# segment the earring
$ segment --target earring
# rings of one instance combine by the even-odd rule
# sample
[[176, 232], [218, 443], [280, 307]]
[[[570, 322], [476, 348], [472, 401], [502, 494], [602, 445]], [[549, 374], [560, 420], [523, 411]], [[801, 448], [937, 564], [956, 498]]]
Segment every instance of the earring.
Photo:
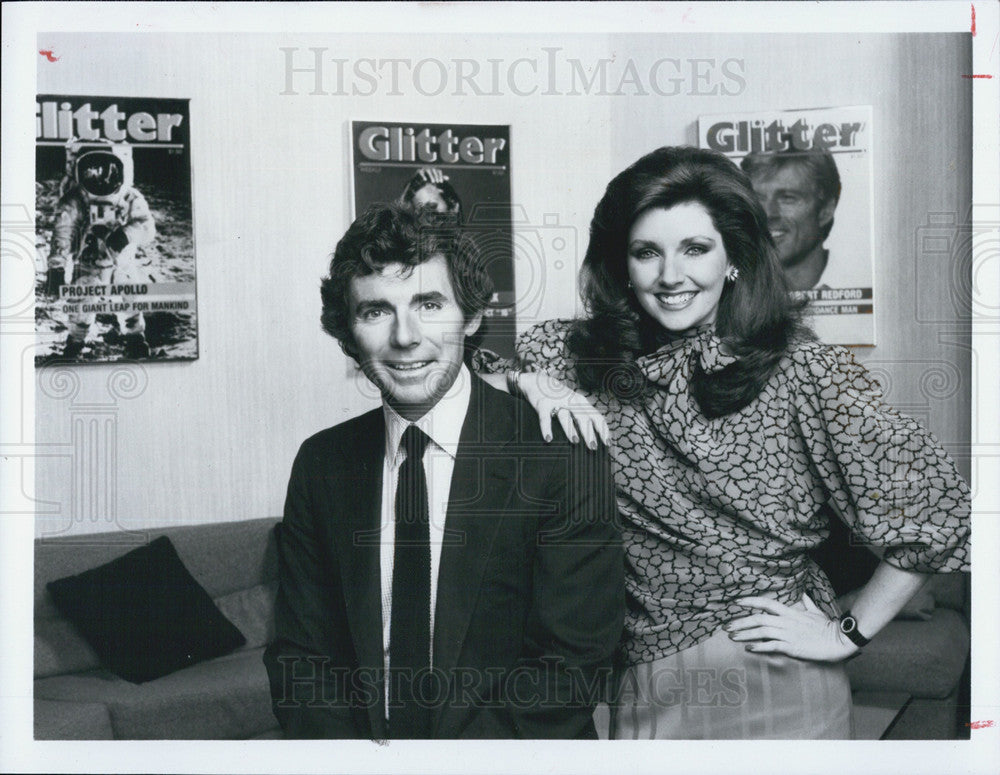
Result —
[[726, 280], [735, 283], [739, 276], [739, 269], [733, 265], [726, 274]]
[[625, 287], [630, 290], [633, 288], [633, 284], [631, 280], [632, 279], [630, 279], [626, 281]]

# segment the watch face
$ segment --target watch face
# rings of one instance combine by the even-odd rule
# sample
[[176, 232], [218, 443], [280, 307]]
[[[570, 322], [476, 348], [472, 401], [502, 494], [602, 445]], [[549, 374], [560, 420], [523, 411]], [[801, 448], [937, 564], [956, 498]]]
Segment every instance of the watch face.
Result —
[[853, 616], [844, 616], [840, 622], [840, 629], [845, 634], [852, 632], [856, 629], [856, 621]]

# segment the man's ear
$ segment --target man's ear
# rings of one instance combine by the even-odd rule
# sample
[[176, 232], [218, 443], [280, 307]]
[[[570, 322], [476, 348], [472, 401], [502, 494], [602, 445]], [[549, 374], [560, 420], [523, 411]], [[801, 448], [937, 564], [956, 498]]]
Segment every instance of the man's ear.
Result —
[[337, 340], [339, 345], [343, 352], [351, 358], [360, 366], [357, 349], [354, 345], [353, 337], [350, 333], [345, 338]]
[[833, 199], [828, 199], [822, 203], [817, 214], [817, 219], [821, 227], [826, 227], [833, 220], [834, 214], [837, 204], [837, 200]]
[[471, 336], [476, 333], [480, 327], [483, 317], [483, 311], [479, 311], [472, 317], [467, 320], [463, 329], [464, 335], [467, 337]]

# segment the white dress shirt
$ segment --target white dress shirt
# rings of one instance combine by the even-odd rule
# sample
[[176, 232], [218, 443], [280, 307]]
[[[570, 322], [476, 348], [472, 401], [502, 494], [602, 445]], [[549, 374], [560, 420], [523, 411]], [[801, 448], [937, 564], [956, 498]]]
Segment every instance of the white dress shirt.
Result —
[[386, 714], [388, 719], [388, 681], [395, 523], [395, 497], [401, 466], [407, 453], [400, 445], [404, 431], [411, 424], [415, 425], [431, 439], [422, 458], [428, 489], [431, 568], [430, 607], [429, 611], [431, 660], [433, 665], [433, 637], [438, 571], [455, 456], [471, 397], [471, 374], [463, 364], [454, 384], [429, 412], [413, 423], [404, 419], [383, 401], [383, 409], [386, 426], [386, 444], [383, 465], [380, 538], [381, 604], [384, 654]]

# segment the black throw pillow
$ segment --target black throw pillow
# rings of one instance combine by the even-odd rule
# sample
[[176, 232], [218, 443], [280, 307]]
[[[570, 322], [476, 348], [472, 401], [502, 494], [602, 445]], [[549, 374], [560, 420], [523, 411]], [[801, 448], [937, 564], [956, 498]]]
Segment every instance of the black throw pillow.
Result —
[[167, 536], [161, 536], [150, 543], [94, 569], [48, 583], [47, 588], [60, 612], [76, 626], [107, 668], [128, 681], [142, 683], [204, 660], [225, 654], [245, 644], [245, 637], [217, 608], [207, 593], [189, 573]]

